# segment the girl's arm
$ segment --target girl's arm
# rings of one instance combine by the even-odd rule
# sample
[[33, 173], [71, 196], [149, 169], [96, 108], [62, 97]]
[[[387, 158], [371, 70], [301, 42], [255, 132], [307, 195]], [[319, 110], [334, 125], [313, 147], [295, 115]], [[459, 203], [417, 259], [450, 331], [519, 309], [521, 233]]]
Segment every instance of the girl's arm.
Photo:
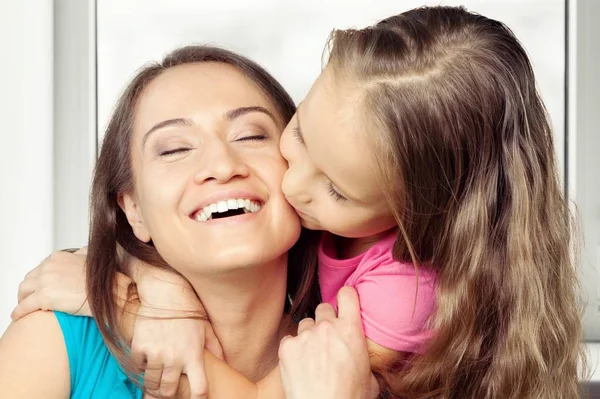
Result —
[[[188, 328], [189, 324], [182, 324], [186, 319], [164, 319], [141, 316], [148, 312], [139, 302], [125, 301], [131, 279], [124, 275], [119, 275], [115, 294], [119, 299], [118, 304], [126, 310], [120, 313], [119, 326], [124, 337], [135, 348], [144, 348], [147, 353], [164, 353], [181, 364], [186, 364], [190, 358], [185, 356], [200, 356], [205, 367], [200, 374], [196, 368], [192, 381], [187, 379], [190, 370], [184, 370], [184, 374], [177, 373], [176, 383], [170, 385], [179, 398], [200, 398], [207, 394], [213, 398], [230, 397], [254, 399], [272, 399], [285, 398], [279, 366], [258, 383], [253, 383], [210, 352], [193, 346], [199, 342], [198, 338], [210, 324], [205, 322], [199, 326]], [[33, 293], [37, 293], [37, 297], [28, 303], [45, 302], [47, 309], [64, 311], [86, 309], [80, 305], [85, 302], [86, 294], [72, 287], [85, 287], [85, 282], [77, 282], [77, 278], [85, 279], [85, 274], [79, 270], [84, 268], [85, 257], [66, 253], [57, 253], [44, 262], [28, 278], [33, 281], [20, 285], [20, 296], [25, 301], [30, 295], [22, 295], [21, 290], [25, 285]], [[158, 318], [175, 314], [179, 311], [191, 311], [196, 309], [188, 306], [194, 300], [188, 295], [193, 292], [185, 280], [178, 275], [138, 263], [132, 274], [137, 280], [138, 293], [142, 301], [147, 300], [150, 308], [159, 309]], [[300, 381], [310, 387], [319, 387], [318, 381], [306, 381], [301, 366], [288, 372], [287, 381]], [[347, 354], [337, 352], [330, 353], [326, 361], [332, 364]], [[198, 374], [208, 379], [208, 390], [198, 388]], [[362, 337], [361, 323], [342, 324], [348, 330], [357, 330]], [[344, 358], [346, 364], [362, 364], [363, 357]], [[346, 382], [345, 389], [355, 381], [348, 375], [343, 377]], [[349, 345], [358, 354], [365, 345], [364, 337], [358, 349]], [[384, 347], [379, 358], [385, 359], [386, 351]], [[334, 374], [339, 376], [344, 372], [332, 369]], [[160, 387], [162, 395], [167, 394], [161, 382]], [[310, 398], [297, 393], [294, 398]], [[193, 397], [190, 382], [196, 386]], [[304, 353], [305, 360], [310, 361], [309, 353]], [[319, 343], [322, 337], [315, 337], [314, 343]], [[161, 333], [158, 337], [155, 333], [160, 326]], [[335, 389], [330, 397], [337, 398]], [[312, 353], [314, 357], [320, 358], [319, 353]], [[303, 361], [297, 360], [296, 364], [302, 366]], [[65, 281], [71, 282], [66, 286]]]
[[[276, 370], [258, 384], [251, 382], [220, 359], [222, 355], [221, 348], [208, 322], [197, 318], [193, 319], [169, 318], [188, 314], [196, 317], [204, 311], [195, 293], [187, 281], [177, 274], [155, 268], [133, 259], [127, 270], [134, 279], [118, 272], [115, 291], [118, 306], [123, 310], [119, 312], [119, 328], [123, 336], [132, 347], [132, 352], [144, 355], [150, 365], [156, 365], [163, 358], [170, 358], [183, 369], [184, 374], [176, 373], [175, 380], [145, 385], [151, 391], [159, 391], [166, 396], [173, 396], [177, 391], [177, 398], [204, 398], [207, 392], [214, 398], [228, 397], [245, 398], [284, 398], [279, 375]], [[56, 310], [83, 316], [91, 316], [85, 289], [85, 249], [75, 254], [61, 251], [54, 253], [29, 273], [19, 287], [19, 304], [12, 314], [17, 326], [31, 317], [38, 319], [36, 310]], [[128, 300], [129, 286], [135, 279], [139, 301]], [[206, 336], [208, 341], [204, 344], [201, 339]], [[210, 383], [207, 388], [206, 375]]]
[[[247, 378], [213, 355], [209, 352], [205, 351], [204, 359], [208, 382], [208, 398], [228, 398], [253, 399], [280, 399], [285, 398], [278, 366], [268, 375], [260, 381], [256, 383], [251, 382]], [[189, 398], [189, 393], [188, 386], [185, 382], [187, 376], [183, 375], [180, 384], [181, 389], [177, 393], [177, 398], [185, 399]]]
[[58, 321], [52, 312], [35, 312], [11, 324], [0, 340], [0, 396], [5, 399], [37, 398], [60, 399], [67, 399], [70, 395], [70, 374], [69, 363], [63, 336]]
[[367, 338], [367, 346], [370, 358], [371, 369], [379, 371], [394, 370], [409, 354], [406, 352], [401, 352], [384, 347]]
[[[278, 366], [257, 384], [251, 381], [231, 367], [221, 359], [215, 356], [211, 351], [203, 350], [204, 370], [208, 382], [207, 389], [204, 393], [209, 398], [228, 398], [253, 399], [280, 399], [285, 398]], [[122, 330], [123, 337], [129, 342], [135, 338], [134, 331], [139, 312], [139, 301], [130, 301], [126, 304], [119, 320]], [[187, 374], [181, 374], [177, 387], [175, 398], [189, 399], [192, 394]], [[174, 330], [169, 339], [178, 339], [179, 334]], [[159, 320], [158, 322], [163, 323], [167, 320]], [[156, 345], [157, 341], [152, 343]]]

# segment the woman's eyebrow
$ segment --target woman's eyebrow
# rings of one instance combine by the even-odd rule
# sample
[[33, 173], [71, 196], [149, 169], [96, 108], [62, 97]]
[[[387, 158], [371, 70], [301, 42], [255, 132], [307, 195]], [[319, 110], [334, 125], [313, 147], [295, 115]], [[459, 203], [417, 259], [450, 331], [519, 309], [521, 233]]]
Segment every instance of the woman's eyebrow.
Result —
[[249, 106], [247, 107], [241, 107], [230, 110], [225, 113], [225, 118], [229, 120], [233, 120], [237, 118], [250, 113], [257, 112], [262, 113], [268, 115], [277, 125], [277, 119], [274, 114], [267, 109], [261, 106]]
[[171, 126], [193, 126], [194, 122], [188, 118], [175, 118], [160, 122], [156, 124], [150, 129], [145, 134], [142, 140], [142, 146], [143, 148], [149, 136], [154, 132], [160, 129]]
[[[142, 140], [142, 147], [143, 147], [151, 134], [156, 131], [166, 127], [175, 126], [193, 126], [194, 124], [193, 120], [188, 118], [175, 118], [159, 122], [156, 124], [146, 132]], [[268, 115], [277, 124], [277, 118], [266, 108], [259, 106], [249, 106], [247, 107], [240, 107], [227, 111], [224, 116], [228, 120], [233, 120], [249, 113], [258, 112]]]

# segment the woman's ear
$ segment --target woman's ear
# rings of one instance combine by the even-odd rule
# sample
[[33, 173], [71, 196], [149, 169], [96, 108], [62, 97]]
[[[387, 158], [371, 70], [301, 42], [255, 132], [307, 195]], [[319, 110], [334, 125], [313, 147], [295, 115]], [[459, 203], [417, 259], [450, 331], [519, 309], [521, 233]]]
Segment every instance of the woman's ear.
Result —
[[129, 194], [119, 194], [117, 200], [120, 207], [124, 212], [131, 227], [136, 237], [140, 240], [147, 243], [151, 240], [149, 232], [145, 225], [140, 209], [134, 197]]

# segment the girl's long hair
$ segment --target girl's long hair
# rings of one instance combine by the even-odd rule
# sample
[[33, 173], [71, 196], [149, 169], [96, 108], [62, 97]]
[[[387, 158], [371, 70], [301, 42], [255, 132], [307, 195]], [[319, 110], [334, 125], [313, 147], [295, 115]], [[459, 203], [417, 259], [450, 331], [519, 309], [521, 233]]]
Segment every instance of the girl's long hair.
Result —
[[391, 17], [367, 29], [335, 30], [331, 36], [327, 69], [332, 67], [336, 80], [350, 82], [362, 92], [360, 105], [366, 108], [363, 115], [373, 150], [378, 152], [380, 177], [397, 220], [400, 232], [393, 251], [396, 258], [423, 267], [433, 266], [437, 272], [437, 310], [431, 321], [435, 335], [422, 356], [413, 356], [399, 373], [386, 375], [390, 391], [403, 398], [578, 398], [578, 360], [583, 360], [581, 310], [578, 305], [575, 262], [577, 242], [573, 234], [573, 221], [557, 172], [553, 135], [545, 108], [537, 90], [533, 70], [523, 47], [505, 24], [455, 7], [424, 7]]

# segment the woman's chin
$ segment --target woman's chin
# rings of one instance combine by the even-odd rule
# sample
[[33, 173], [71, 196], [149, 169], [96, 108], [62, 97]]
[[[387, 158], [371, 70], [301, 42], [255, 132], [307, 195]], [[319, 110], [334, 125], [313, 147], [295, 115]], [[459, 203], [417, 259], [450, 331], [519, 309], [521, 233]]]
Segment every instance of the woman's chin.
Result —
[[236, 236], [220, 239], [213, 237], [197, 245], [170, 245], [168, 249], [157, 248], [162, 253], [165, 260], [176, 270], [185, 276], [212, 276], [250, 269], [262, 266], [286, 259], [285, 255], [298, 239], [300, 231], [299, 223], [294, 223], [276, 234], [268, 234], [264, 231], [255, 231], [253, 235], [243, 237]]

